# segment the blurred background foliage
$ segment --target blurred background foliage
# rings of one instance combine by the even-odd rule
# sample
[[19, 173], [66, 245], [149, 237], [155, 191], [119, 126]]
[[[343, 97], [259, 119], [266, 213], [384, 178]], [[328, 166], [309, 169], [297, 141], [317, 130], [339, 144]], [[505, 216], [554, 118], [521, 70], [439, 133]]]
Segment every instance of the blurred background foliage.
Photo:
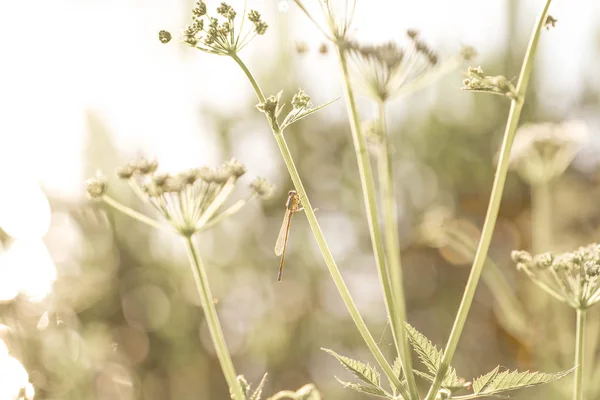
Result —
[[[56, 273], [51, 289], [40, 298], [21, 292], [6, 296], [0, 305], [1, 333], [11, 355], [22, 363], [39, 399], [228, 399], [227, 388], [212, 347], [182, 243], [176, 238], [152, 230], [101, 205], [48, 192], [52, 219], [43, 240]], [[225, 334], [237, 371], [256, 384], [268, 371], [267, 394], [314, 382], [326, 399], [358, 399], [362, 396], [343, 390], [333, 377], [347, 378], [347, 372], [319, 348], [325, 347], [364, 361], [372, 361], [329, 276], [303, 214], [294, 217], [283, 283], [275, 282], [278, 260], [272, 250], [284, 210], [286, 195], [291, 188], [281, 159], [271, 150], [263, 153], [260, 146], [272, 138], [246, 83], [238, 80], [225, 97], [236, 105], [229, 108], [206, 102], [193, 107], [208, 128], [202, 133], [215, 153], [213, 165], [233, 156], [250, 165], [248, 175], [253, 176], [252, 163], [268, 163], [278, 176], [277, 197], [261, 203], [255, 201], [240, 214], [198, 237]], [[418, 229], [426, 213], [440, 206], [453, 211], [463, 231], [476, 241], [485, 214], [494, 171], [494, 163], [510, 103], [499, 97], [460, 92], [461, 71], [454, 71], [432, 87], [395, 101], [389, 112], [392, 138], [409, 321], [438, 345], [445, 344], [469, 271], [470, 260], [446, 247], [434, 248], [422, 239]], [[393, 348], [370, 246], [351, 140], [341, 100], [329, 109], [300, 122], [285, 134], [336, 259], [365, 320], [390, 358]], [[481, 283], [454, 364], [468, 380], [499, 365], [509, 368], [534, 369], [548, 372], [572, 367], [574, 316], [552, 300], [528, 319], [535, 334], [527, 340], [516, 336], [498, 319], [490, 289]], [[268, 58], [252, 46], [245, 52], [266, 93], [282, 90], [289, 97], [301, 85], [318, 104], [340, 94], [334, 56], [319, 53], [320, 41], [310, 41], [308, 54], [295, 54], [295, 43], [302, 36], [289, 27], [290, 20], [303, 17], [297, 12], [282, 13], [269, 3], [271, 24]], [[597, 154], [590, 145], [552, 186], [552, 247], [544, 250], [566, 250], [597, 240], [600, 224]], [[513, 172], [509, 177], [490, 254], [526, 306], [546, 294], [533, 290], [523, 276], [518, 275], [510, 258], [510, 250], [531, 247], [531, 214], [530, 187]], [[596, 76], [581, 74], [584, 90], [571, 95], [568, 108], [548, 107], [549, 80], [534, 80], [521, 122], [556, 121], [576, 117], [588, 122], [593, 137], [597, 132], [600, 87]], [[100, 113], [91, 108], [84, 112], [85, 138], [81, 176], [91, 176], [99, 169], [111, 175], [117, 165], [137, 154], [138, 148], [115, 145], [115, 133]], [[517, 75], [529, 29], [529, 19], [521, 25], [519, 1], [501, 2], [506, 9], [505, 46], [498, 46], [474, 63], [510, 77]], [[515, 398], [568, 399], [570, 377], [546, 388], [519, 392]], [[151, 211], [114, 178], [108, 191], [115, 197], [137, 210]], [[6, 232], [1, 234], [3, 270], [12, 268], [8, 255], [18, 241]], [[172, 43], [178, 57], [204, 60], [206, 56]], [[590, 340], [596, 342], [600, 327], [597, 308], [590, 319]], [[584, 49], [598, 63], [600, 46]], [[595, 365], [597, 343], [592, 343], [588, 361]], [[457, 48], [446, 50], [441, 42], [436, 48], [444, 57]], [[367, 120], [372, 111], [364, 101], [363, 114]], [[240, 72], [228, 70], [214, 79], [228, 80], [226, 74]], [[590, 384], [589, 400], [600, 395]], [[144, 40], [158, 42], [154, 30]], [[560, 35], [561, 15], [557, 27], [550, 35]], [[146, 96], [152, 97], [152, 82], [148, 82]], [[325, 82], [313, 79], [316, 73], [325, 77]], [[598, 37], [597, 26], [587, 34]], [[556, 62], [569, 55], [556, 55]], [[170, 102], [163, 97], [151, 101]]]

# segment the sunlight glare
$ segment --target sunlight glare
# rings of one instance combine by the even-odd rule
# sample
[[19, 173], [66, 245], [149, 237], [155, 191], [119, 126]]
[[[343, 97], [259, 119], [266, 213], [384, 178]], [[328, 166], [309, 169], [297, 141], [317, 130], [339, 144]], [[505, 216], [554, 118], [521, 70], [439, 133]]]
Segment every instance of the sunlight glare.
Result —
[[8, 248], [2, 256], [0, 267], [0, 301], [8, 301], [12, 299], [19, 293], [28, 297], [33, 301], [41, 300], [51, 292], [53, 283], [57, 277], [56, 268], [45, 245], [41, 240], [31, 241], [25, 241], [17, 240], [10, 244]]

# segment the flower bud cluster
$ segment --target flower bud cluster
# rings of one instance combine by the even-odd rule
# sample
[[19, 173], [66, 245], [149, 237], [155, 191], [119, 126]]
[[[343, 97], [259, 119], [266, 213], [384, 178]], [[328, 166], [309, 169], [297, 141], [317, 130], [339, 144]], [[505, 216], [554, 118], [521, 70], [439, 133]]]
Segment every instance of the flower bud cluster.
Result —
[[[217, 16], [209, 16], [205, 1], [197, 0], [192, 11], [192, 21], [185, 29], [183, 33], [183, 41], [192, 46], [209, 53], [221, 55], [234, 55], [244, 47], [257, 35], [262, 35], [266, 33], [268, 26], [257, 11], [251, 10], [240, 18], [234, 8], [226, 2], [222, 2], [216, 9]], [[171, 39], [171, 34], [163, 29], [159, 34], [159, 40], [163, 43], [168, 43]], [[245, 19], [251, 22], [252, 29], [243, 29]]]
[[[539, 286], [550, 294], [577, 309], [584, 309], [592, 305], [600, 300], [600, 244], [593, 243], [573, 251], [555, 255], [550, 253], [546, 253], [533, 256], [525, 251], [513, 251], [511, 255], [519, 270], [524, 272]], [[546, 284], [545, 280], [541, 279], [542, 274], [548, 276], [551, 284]]]

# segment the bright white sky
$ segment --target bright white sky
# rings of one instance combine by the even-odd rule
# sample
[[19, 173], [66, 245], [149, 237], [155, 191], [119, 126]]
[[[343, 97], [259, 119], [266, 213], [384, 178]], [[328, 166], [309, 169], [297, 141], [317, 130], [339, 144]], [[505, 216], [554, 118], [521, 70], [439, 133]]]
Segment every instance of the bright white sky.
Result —
[[[167, 169], [204, 164], [215, 164], [233, 155], [218, 154], [207, 126], [198, 116], [199, 105], [208, 103], [232, 113], [249, 103], [239, 100], [253, 95], [246, 80], [231, 60], [188, 51], [178, 44], [162, 45], [157, 38], [158, 30], [165, 28], [178, 33], [188, 20], [190, 1], [155, 0], [33, 0], [0, 2], [0, 111], [0, 225], [14, 237], [28, 240], [42, 237], [49, 227], [50, 211], [40, 186], [49, 194], [74, 199], [83, 198], [82, 147], [86, 136], [85, 111], [90, 110], [98, 114], [109, 127], [119, 148], [125, 152], [155, 155]], [[464, 44], [471, 44], [481, 53], [480, 61], [485, 67], [485, 58], [505, 43], [506, 0], [422, 0], [418, 1], [358, 0], [357, 24], [360, 38], [375, 42], [402, 37], [406, 28], [417, 28], [437, 48], [447, 48], [450, 54]], [[590, 71], [594, 45], [598, 47], [600, 4], [597, 0], [577, 1], [555, 0], [551, 14], [558, 18], [557, 28], [545, 33], [540, 51], [543, 62], [536, 79], [548, 87], [547, 107], [564, 109], [576, 98], [583, 86], [600, 82], [586, 82], [580, 78], [582, 71]], [[253, 175], [263, 175], [275, 181], [280, 180], [279, 161], [269, 134], [257, 132], [250, 143], [238, 143], [235, 155], [245, 163]], [[297, 38], [318, 46], [321, 36], [293, 5], [284, 13], [278, 11], [277, 1], [249, 0], [251, 6], [264, 11], [266, 21], [275, 21], [275, 13], [291, 22], [290, 47]], [[302, 72], [308, 79], [322, 79], [323, 93], [313, 94], [317, 103], [339, 96], [322, 63], [304, 64]], [[243, 54], [254, 70], [269, 60], [268, 47], [278, 39], [274, 31], [256, 41]], [[523, 0], [520, 25], [526, 38], [544, 0]], [[308, 4], [317, 0], [304, 0]]]
[[[5, 1], [0, 4], [0, 25], [2, 64], [0, 79], [0, 171], [39, 180], [50, 193], [77, 197], [81, 196], [80, 147], [85, 136], [84, 111], [89, 109], [98, 113], [112, 130], [121, 149], [134, 153], [140, 150], [157, 155], [168, 167], [176, 168], [182, 164], [215, 163], [229, 155], [214, 154], [210, 140], [202, 139], [202, 122], [198, 118], [198, 104], [210, 100], [221, 106], [235, 109], [237, 98], [253, 95], [242, 75], [229, 60], [186, 51], [177, 44], [161, 45], [157, 39], [157, 30], [166, 28], [176, 32], [185, 23], [192, 1], [154, 0], [35, 0], [31, 1]], [[482, 54], [479, 63], [499, 45], [504, 45], [506, 0], [422, 0], [418, 1], [358, 0], [357, 23], [361, 37], [374, 41], [400, 37], [407, 27], [417, 28], [432, 42], [453, 52], [462, 44], [472, 44]], [[577, 75], [589, 61], [590, 50], [599, 37], [595, 31], [600, 14], [600, 2], [592, 0], [573, 2], [556, 0], [551, 12], [559, 19], [557, 29], [546, 33], [542, 47], [542, 56], [548, 60], [537, 78], [549, 82], [555, 93], [567, 88], [573, 98], [584, 84]], [[293, 38], [305, 37], [309, 42], [318, 43], [322, 39], [293, 5], [285, 16], [294, 22]], [[523, 0], [522, 26], [526, 37], [543, 0]], [[273, 20], [277, 7], [265, 0], [249, 0], [252, 7], [271, 10], [266, 20]], [[243, 55], [256, 65], [256, 53], [268, 46], [256, 42]], [[258, 166], [258, 173], [273, 174], [269, 166]], [[309, 70], [306, 75], [317, 79], [319, 74]], [[559, 99], [562, 103], [570, 101], [568, 95]], [[317, 0], [304, 0], [308, 4]]]

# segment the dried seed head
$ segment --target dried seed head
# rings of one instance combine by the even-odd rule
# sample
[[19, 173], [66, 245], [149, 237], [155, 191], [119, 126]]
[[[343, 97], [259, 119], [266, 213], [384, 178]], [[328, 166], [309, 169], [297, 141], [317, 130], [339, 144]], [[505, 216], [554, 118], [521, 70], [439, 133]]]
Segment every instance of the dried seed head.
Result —
[[532, 258], [531, 254], [526, 251], [521, 250], [517, 251], [516, 250], [511, 252], [511, 259], [516, 263], [523, 263], [527, 264], [531, 263], [532, 259]]
[[535, 124], [526, 124], [517, 131], [514, 144], [510, 156], [511, 168], [516, 169], [523, 179], [532, 184], [548, 182], [563, 174], [574, 159], [578, 152], [588, 141], [590, 137], [590, 133], [585, 123], [581, 121], [569, 121], [558, 124], [549, 123]]
[[307, 43], [304, 41], [297, 41], [295, 44], [295, 49], [297, 54], [303, 54], [307, 53], [309, 49]]
[[262, 35], [265, 34], [268, 28], [268, 26], [265, 22], [261, 21], [255, 24], [255, 30], [258, 35]]
[[548, 30], [555, 27], [558, 20], [550, 15], [547, 15], [545, 23], [545, 28]]
[[135, 169], [132, 167], [130, 163], [128, 163], [119, 167], [118, 167], [116, 172], [118, 177], [121, 179], [130, 179], [133, 175], [135, 173]]
[[134, 171], [142, 175], [146, 175], [154, 173], [158, 167], [158, 162], [153, 159], [139, 158], [139, 159], [132, 161], [130, 164]]
[[549, 268], [552, 264], [554, 260], [553, 254], [549, 253], [544, 253], [542, 254], [537, 255], [533, 258], [533, 262], [532, 262], [534, 266], [540, 269], [544, 269]]
[[328, 47], [326, 43], [322, 43], [319, 47], [319, 53], [323, 55], [325, 55], [329, 52]]
[[213, 182], [221, 184], [223, 184], [229, 180], [233, 175], [232, 174], [226, 167], [223, 167], [216, 170], [215, 170], [213, 178]]
[[197, 175], [199, 179], [203, 180], [204, 182], [209, 183], [214, 181], [215, 174], [215, 170], [211, 168], [207, 167], [201, 167], [196, 170]]
[[249, 21], [255, 23], [262, 21], [261, 20], [261, 16], [259, 12], [255, 10], [250, 10], [247, 16]]
[[253, 192], [260, 197], [264, 199], [269, 198], [274, 194], [275, 190], [274, 186], [264, 178], [257, 178], [250, 183], [250, 187]]
[[165, 30], [160, 30], [158, 35], [161, 43], [165, 44], [171, 41], [172, 37], [171, 33]]
[[194, 168], [192, 168], [179, 174], [179, 177], [182, 182], [187, 185], [193, 185], [199, 178], [198, 169]]
[[431, 67], [438, 63], [438, 56], [424, 41], [420, 39], [415, 31], [406, 32], [411, 43], [404, 48], [393, 42], [377, 45], [366, 45], [355, 42], [348, 42], [348, 50], [353, 56], [361, 85], [367, 95], [378, 101], [386, 101], [399, 93], [403, 87], [414, 82], [426, 74]]
[[195, 6], [192, 10], [193, 18], [197, 19], [201, 18], [206, 15], [207, 11], [206, 5], [203, 0], [198, 0], [200, 1], [197, 1]]
[[292, 102], [292, 107], [295, 109], [302, 109], [308, 107], [310, 103], [310, 96], [305, 93], [304, 90], [300, 89], [299, 90], [293, 97]]
[[464, 46], [461, 50], [461, 57], [466, 61], [470, 61], [474, 59], [478, 55], [477, 52], [474, 47], [468, 46]]
[[90, 198], [95, 199], [102, 197], [105, 193], [107, 189], [107, 182], [105, 178], [101, 176], [96, 176], [98, 177], [91, 178], [86, 181], [86, 189], [87, 193]]
[[228, 20], [232, 20], [236, 17], [236, 13], [233, 8], [233, 7], [224, 2], [222, 2], [220, 6], [216, 9], [217, 13], [218, 13], [224, 17], [230, 19]]
[[260, 111], [261, 111], [270, 116], [275, 116], [277, 110], [278, 110], [281, 94], [276, 95], [272, 95], [267, 98], [264, 103], [260, 103], [255, 106]]
[[231, 159], [231, 160], [224, 164], [224, 168], [230, 172], [232, 176], [236, 178], [236, 179], [240, 177], [246, 173], [246, 168], [242, 163], [235, 159]]

